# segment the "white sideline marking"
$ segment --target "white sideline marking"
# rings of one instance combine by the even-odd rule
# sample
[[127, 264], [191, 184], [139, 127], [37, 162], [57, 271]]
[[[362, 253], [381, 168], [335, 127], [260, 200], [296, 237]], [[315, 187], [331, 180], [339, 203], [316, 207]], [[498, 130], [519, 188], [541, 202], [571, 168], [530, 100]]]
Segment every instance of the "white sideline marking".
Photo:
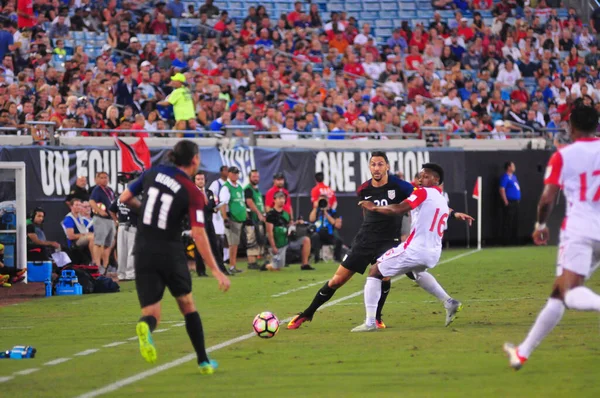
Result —
[[152, 332], [153, 334], [157, 333], [161, 333], [170, 330], [167, 328], [165, 329], [157, 329]]
[[129, 338], [126, 340], [131, 341], [138, 340], [138, 337], [136, 336]]
[[185, 325], [185, 322], [179, 322], [181, 323], [174, 324], [173, 327], [181, 327]]
[[[513, 298], [508, 298], [486, 299], [482, 299], [464, 300], [462, 304], [467, 304], [477, 302], [497, 302], [512, 301], [535, 300], [547, 300], [547, 297], [515, 297]], [[410, 304], [416, 302], [402, 301], [386, 301], [386, 305], [389, 304]], [[357, 302], [355, 303], [347, 303], [341, 304], [345, 306], [350, 306], [363, 305], [365, 304]], [[415, 301], [418, 303], [440, 303], [436, 300], [426, 300], [424, 301]]]
[[73, 358], [57, 358], [57, 359], [44, 363], [45, 366], [53, 366], [62, 363], [66, 362], [72, 359]]
[[16, 372], [12, 375], [27, 375], [35, 372], [41, 369], [37, 368], [29, 368], [31, 369], [27, 369], [20, 371]]
[[118, 341], [120, 342], [115, 342], [108, 344], [107, 344], [102, 347], [108, 348], [118, 346], [124, 344], [126, 344], [126, 342], [122, 341]]
[[15, 377], [13, 376], [6, 376], [4, 377], [0, 377], [0, 383], [6, 382], [11, 380]]
[[74, 354], [74, 356], [86, 356], [94, 353], [99, 351], [99, 349], [89, 349], [78, 353]]
[[[108, 393], [113, 392], [121, 388], [152, 376], [161, 372], [188, 362], [196, 359], [196, 354], [193, 353], [151, 369], [107, 385], [103, 387], [80, 395], [76, 398], [93, 398]], [[213, 346], [208, 348], [207, 351], [209, 353], [249, 339], [255, 336], [255, 333], [248, 333]], [[363, 293], [362, 290], [325, 304], [320, 309], [332, 306], [355, 297]], [[469, 255], [479, 252], [481, 250], [474, 250], [455, 256], [438, 263], [438, 265], [444, 264]], [[293, 318], [289, 317], [279, 322], [283, 324], [288, 322]], [[402, 279], [405, 275], [393, 279], [392, 281]]]
[[329, 280], [330, 279], [325, 280], [313, 283], [286, 291], [272, 295], [271, 297], [278, 297], [282, 296], [298, 291], [306, 289], [310, 287], [318, 285], [323, 284]]
[[[107, 323], [101, 325], [103, 326], [108, 326], [125, 325], [136, 324], [140, 321], [134, 321], [130, 322], [125, 322], [111, 323]], [[163, 321], [161, 319], [160, 324], [171, 324], [180, 323], [181, 321], [182, 320]]]

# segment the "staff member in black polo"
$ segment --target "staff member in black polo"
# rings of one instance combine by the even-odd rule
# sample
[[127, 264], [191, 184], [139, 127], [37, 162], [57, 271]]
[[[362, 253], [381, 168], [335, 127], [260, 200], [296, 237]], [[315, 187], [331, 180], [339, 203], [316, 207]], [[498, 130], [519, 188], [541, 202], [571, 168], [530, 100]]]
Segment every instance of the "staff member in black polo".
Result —
[[499, 190], [503, 205], [502, 212], [502, 238], [505, 245], [518, 244], [518, 213], [519, 203], [521, 199], [521, 190], [515, 173], [516, 167], [513, 162], [509, 161], [504, 164], [505, 173], [500, 180], [500, 186]]
[[[215, 195], [210, 189], [206, 189], [206, 175], [204, 171], [199, 171], [195, 176], [194, 181], [196, 186], [205, 196], [207, 200], [203, 210], [204, 212], [205, 226], [204, 226], [215, 260], [221, 271], [227, 275], [233, 275], [224, 265], [222, 254], [223, 252], [222, 240], [216, 234], [213, 222], [213, 216], [217, 210], [215, 210], [216, 206]], [[205, 265], [201, 256], [196, 248], [194, 257], [196, 264], [196, 269], [198, 276], [204, 277], [207, 276]]]
[[138, 218], [136, 213], [117, 199], [114, 200], [109, 208], [109, 212], [113, 220], [118, 223], [117, 232], [117, 256], [118, 266], [117, 273], [119, 280], [126, 281], [135, 280], [135, 274], [133, 248], [137, 229]]
[[92, 261], [99, 266], [100, 273], [104, 274], [108, 268], [111, 249], [114, 243], [116, 232], [115, 224], [108, 213], [108, 209], [115, 198], [114, 192], [108, 185], [109, 176], [105, 171], [97, 172], [96, 179], [97, 184], [94, 188], [90, 196], [90, 204], [94, 215], [93, 219], [94, 231], [94, 251], [92, 254]]
[[87, 188], [87, 178], [84, 176], [78, 176], [75, 183], [71, 187], [69, 193], [64, 201], [71, 210], [72, 199], [78, 199], [82, 202], [90, 201], [89, 200], [90, 195]]

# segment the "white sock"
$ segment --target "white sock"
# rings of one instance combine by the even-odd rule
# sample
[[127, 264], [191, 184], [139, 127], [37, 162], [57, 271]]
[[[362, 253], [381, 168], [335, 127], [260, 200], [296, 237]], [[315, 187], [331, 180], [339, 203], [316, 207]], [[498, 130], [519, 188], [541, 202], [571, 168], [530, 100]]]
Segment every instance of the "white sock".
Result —
[[555, 327], [560, 322], [565, 310], [565, 306], [561, 300], [554, 298], [549, 298], [545, 307], [541, 311], [526, 338], [518, 348], [519, 355], [523, 357], [528, 358], [531, 353], [541, 342]]
[[229, 260], [229, 248], [223, 248], [223, 260], [224, 262]]
[[376, 313], [379, 300], [381, 296], [381, 287], [382, 281], [379, 279], [371, 277], [367, 277], [364, 290], [364, 298], [366, 313], [366, 318], [365, 323], [369, 326], [375, 325], [376, 319]]
[[445, 304], [451, 298], [435, 278], [435, 277], [427, 272], [421, 272], [416, 275], [416, 281], [419, 286]]
[[575, 288], [568, 291], [565, 295], [565, 299], [564, 301], [567, 308], [572, 309], [583, 311], [595, 311], [600, 312], [600, 295], [598, 295], [588, 288], [583, 286], [580, 286]]

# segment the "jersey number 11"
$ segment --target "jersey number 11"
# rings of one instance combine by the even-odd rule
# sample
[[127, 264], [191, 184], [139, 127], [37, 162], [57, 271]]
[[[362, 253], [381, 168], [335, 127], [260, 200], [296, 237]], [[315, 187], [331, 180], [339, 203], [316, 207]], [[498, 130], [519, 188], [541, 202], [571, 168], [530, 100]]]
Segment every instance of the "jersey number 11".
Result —
[[[152, 186], [148, 191], [147, 201], [143, 216], [143, 223], [146, 225], [152, 225], [152, 221], [154, 216], [154, 211], [157, 199], [160, 192], [158, 188]], [[160, 229], [165, 230], [167, 226], [168, 215], [173, 201], [173, 196], [169, 194], [163, 193], [160, 197], [161, 206], [159, 210], [157, 226]]]

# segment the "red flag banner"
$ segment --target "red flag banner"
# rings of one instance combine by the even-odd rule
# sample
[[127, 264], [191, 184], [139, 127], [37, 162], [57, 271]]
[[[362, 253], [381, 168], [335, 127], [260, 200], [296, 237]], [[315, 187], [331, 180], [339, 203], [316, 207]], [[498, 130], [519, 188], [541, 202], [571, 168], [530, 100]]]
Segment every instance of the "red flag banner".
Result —
[[472, 197], [475, 199], [479, 199], [479, 179], [477, 179], [475, 183], [475, 185], [473, 191]]
[[137, 172], [141, 172], [150, 166], [150, 152], [143, 138], [140, 138], [134, 145], [129, 145], [120, 139], [115, 137], [115, 142], [121, 153], [122, 172], [128, 173]]

